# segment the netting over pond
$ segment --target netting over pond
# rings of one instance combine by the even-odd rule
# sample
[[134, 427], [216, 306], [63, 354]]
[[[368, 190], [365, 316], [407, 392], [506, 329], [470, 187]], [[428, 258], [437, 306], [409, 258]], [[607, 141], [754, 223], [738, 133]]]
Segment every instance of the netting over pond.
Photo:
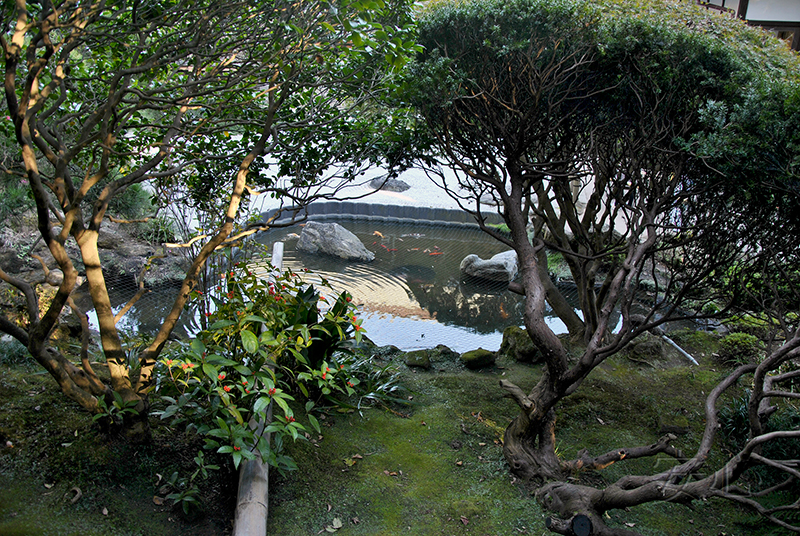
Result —
[[[349, 291], [358, 305], [368, 337], [379, 345], [394, 345], [406, 350], [443, 344], [461, 352], [481, 347], [491, 350], [499, 349], [504, 327], [522, 324], [522, 297], [507, 291], [505, 285], [475, 282], [461, 276], [460, 263], [470, 253], [486, 259], [509, 248], [479, 230], [464, 212], [444, 209], [422, 209], [351, 203], [319, 203], [308, 219], [320, 221], [336, 221], [356, 235], [376, 257], [371, 263], [352, 263], [333, 257], [299, 253], [294, 248], [303, 226], [297, 225], [261, 233], [256, 239], [270, 252], [275, 242], [285, 242], [284, 266], [298, 272], [309, 268], [308, 281], [312, 283], [324, 277], [337, 292]], [[155, 333], [171, 307], [177, 287], [156, 288], [141, 298], [121, 323], [124, 328], [145, 333]], [[136, 292], [136, 281], [131, 277], [109, 281], [113, 307], [119, 311]], [[181, 335], [197, 331], [199, 314], [195, 308], [184, 312], [181, 325], [176, 331]], [[548, 320], [556, 332], [567, 331], [559, 319], [553, 317]], [[565, 288], [569, 300], [577, 300], [576, 290]]]

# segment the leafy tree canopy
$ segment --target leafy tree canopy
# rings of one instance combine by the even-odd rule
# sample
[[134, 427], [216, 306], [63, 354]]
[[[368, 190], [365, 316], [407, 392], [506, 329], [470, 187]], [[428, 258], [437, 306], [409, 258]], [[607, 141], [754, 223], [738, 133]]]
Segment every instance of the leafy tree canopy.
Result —
[[[605, 526], [602, 513], [651, 501], [725, 497], [750, 506], [786, 528], [796, 504], [783, 510], [763, 508], [750, 493], [725, 486], [762, 463], [796, 477], [793, 461], [757, 459], [748, 453], [777, 437], [767, 433], [771, 401], [793, 397], [771, 389], [772, 383], [790, 380], [780, 368], [800, 353], [794, 284], [797, 278], [796, 252], [800, 249], [800, 195], [796, 172], [800, 61], [783, 43], [741, 22], [679, 1], [489, 0], [427, 3], [420, 22], [420, 43], [426, 48], [411, 67], [407, 89], [440, 163], [456, 171], [455, 177], [433, 166], [429, 170], [488, 232], [516, 251], [521, 270], [520, 281], [508, 287], [525, 295], [525, 328], [544, 356], [545, 369], [539, 382], [527, 391], [504, 380], [500, 385], [521, 409], [506, 431], [504, 450], [512, 471], [522, 477], [555, 480], [536, 494], [544, 506], [558, 515], [547, 527], [567, 535], [586, 519], [598, 534], [630, 534]], [[576, 460], [563, 460], [555, 453], [558, 403], [575, 392], [594, 369], [641, 334], [677, 317], [699, 317], [753, 307], [771, 320], [780, 340], [760, 365], [738, 369], [719, 384], [706, 405], [706, 431], [693, 456], [678, 455], [668, 435], [649, 447], [625, 448], [595, 456], [583, 451]], [[717, 398], [743, 375], [753, 372], [755, 386], [749, 398], [749, 440], [729, 463], [694, 481], [693, 473], [704, 464], [716, 436]], [[663, 474], [627, 477], [603, 490], [565, 482], [573, 472], [658, 453], [677, 456], [676, 465]], [[561, 252], [578, 292], [578, 314], [549, 275], [546, 249]], [[581, 350], [569, 349], [543, 321], [548, 305], [565, 323]], [[510, 236], [483, 224], [485, 212], [493, 209], [505, 219]], [[782, 437], [798, 437], [799, 431], [781, 431]]]
[[[414, 25], [405, 0], [285, 1], [192, 1], [177, 0], [79, 1], [3, 3], [4, 100], [14, 129], [3, 130], [4, 171], [30, 190], [35, 206], [38, 229], [52, 259], [44, 271], [57, 267], [64, 276], [51, 300], [40, 302], [35, 290], [42, 281], [29, 281], [9, 274], [0, 266], [0, 278], [14, 289], [22, 314], [0, 315], [0, 330], [20, 340], [70, 397], [92, 412], [99, 412], [98, 397], [113, 401], [112, 390], [134, 405], [140, 421], [129, 426], [134, 435], [146, 435], [147, 397], [156, 361], [187, 301], [197, 289], [207, 258], [236, 239], [243, 200], [253, 191], [270, 192], [300, 206], [320, 195], [318, 186], [331, 178], [328, 166], [345, 162], [338, 184], [351, 180], [360, 165], [379, 159], [381, 127], [392, 119], [364, 113], [392, 86], [397, 71], [416, 49]], [[115, 199], [140, 182], [155, 188], [157, 201], [163, 205], [183, 202], [214, 214], [204, 233], [193, 238], [190, 262], [182, 288], [159, 333], [140, 356], [139, 376], [132, 378], [109, 296], [96, 240]], [[71, 298], [80, 269], [84, 271], [97, 316], [102, 348], [109, 365], [111, 385], [104, 384], [90, 368], [86, 330], [80, 367], [51, 345], [51, 335], [65, 306], [81, 313]]]

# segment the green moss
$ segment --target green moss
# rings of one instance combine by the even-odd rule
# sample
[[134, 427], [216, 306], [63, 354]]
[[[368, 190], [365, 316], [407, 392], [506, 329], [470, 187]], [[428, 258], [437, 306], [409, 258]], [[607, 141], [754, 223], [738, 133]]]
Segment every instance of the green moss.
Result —
[[[228, 479], [231, 473], [223, 470], [203, 493], [206, 497], [219, 502], [208, 508], [214, 515], [189, 523], [171, 510], [168, 505], [160, 506], [153, 503], [159, 473], [166, 477], [174, 470], [189, 471], [198, 446], [167, 428], [156, 429], [156, 439], [152, 445], [133, 445], [104, 436], [93, 424], [91, 416], [63, 395], [49, 375], [33, 372], [23, 363], [12, 366], [0, 365], [0, 509], [0, 534], [50, 535], [173, 536], [190, 533], [201, 536], [223, 533], [233, 517], [229, 501], [218, 501], [219, 497], [231, 495]], [[81, 498], [74, 503], [69, 500], [76, 495], [75, 486], [81, 490]], [[224, 520], [224, 526], [217, 525], [219, 518]]]
[[[346, 524], [348, 534], [510, 534], [523, 527], [541, 526], [542, 513], [525, 490], [512, 483], [503, 458], [498, 433], [515, 412], [513, 405], [502, 397], [497, 386], [497, 374], [461, 373], [419, 373], [409, 376], [417, 404], [408, 418], [377, 410], [366, 411], [363, 419], [354, 414], [327, 419], [319, 449], [310, 444], [293, 444], [292, 450], [302, 468], [310, 461], [309, 469], [293, 473], [277, 481], [271, 496], [269, 533], [302, 534], [316, 533], [338, 517]], [[494, 396], [484, 398], [480, 395], [494, 390]]]
[[693, 329], [683, 329], [668, 333], [670, 338], [699, 361], [712, 355], [718, 347], [719, 341], [719, 336], [715, 333]]
[[[538, 382], [542, 369], [501, 356], [493, 368], [468, 371], [454, 359], [436, 360], [431, 371], [399, 367], [415, 405], [394, 408], [398, 413], [371, 408], [360, 414], [331, 412], [322, 419], [322, 434], [287, 446], [301, 469], [282, 477], [273, 471], [271, 480], [269, 534], [315, 535], [339, 518], [344, 525], [339, 533], [357, 535], [432, 534], [465, 535], [542, 533], [544, 514], [525, 487], [513, 481], [502, 455], [501, 434], [519, 410], [497, 385], [504, 378], [527, 390]], [[64, 398], [47, 375], [32, 375], [21, 364], [10, 367], [0, 364], [0, 431], [16, 444], [13, 450], [0, 450], [0, 534], [73, 534], [71, 527], [78, 527], [85, 534], [138, 535], [221, 534], [230, 529], [235, 480], [215, 479], [216, 490], [203, 490], [212, 501], [222, 501], [202, 520], [189, 524], [168, 509], [152, 505], [157, 475], [187, 469], [197, 449], [191, 438], [161, 426], [155, 428], [155, 445], [136, 447], [106, 440], [92, 428], [90, 417]], [[691, 453], [703, 429], [702, 401], [723, 374], [716, 363], [694, 368], [679, 360], [667, 368], [644, 366], [617, 355], [604, 363], [558, 409], [557, 434], [559, 456], [569, 458], [585, 447], [594, 455], [616, 448], [648, 444], [658, 439], [662, 415], [672, 416], [689, 426], [675, 445]], [[750, 517], [724, 503], [712, 501], [694, 504], [695, 512], [674, 504], [652, 504], [609, 514], [611, 525], [635, 524], [635, 530], [651, 536], [714, 534]], [[664, 470], [675, 461], [665, 457], [616, 463], [600, 473], [574, 475], [597, 486], [629, 474], [646, 474]], [[695, 350], [714, 352], [716, 336], [686, 334], [681, 342]], [[63, 501], [63, 495], [75, 484], [85, 493], [76, 506]], [[710, 471], [724, 463], [723, 449], [713, 449]], [[50, 533], [34, 522], [47, 518]], [[55, 483], [49, 496], [43, 482]], [[228, 526], [213, 524], [222, 518]], [[109, 516], [98, 514], [105, 506]]]

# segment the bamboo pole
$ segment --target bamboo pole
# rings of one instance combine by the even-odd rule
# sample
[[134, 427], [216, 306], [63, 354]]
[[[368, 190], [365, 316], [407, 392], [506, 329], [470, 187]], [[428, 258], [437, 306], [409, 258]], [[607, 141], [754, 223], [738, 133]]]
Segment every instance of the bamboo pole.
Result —
[[[264, 464], [259, 456], [252, 460], [244, 460], [240, 463], [238, 492], [234, 523], [233, 536], [265, 536], [267, 532], [269, 481], [268, 464]], [[265, 428], [272, 418], [272, 406], [271, 402], [263, 414], [256, 422], [255, 417], [250, 421], [250, 425], [255, 428], [255, 434], [259, 441], [266, 441], [269, 445], [270, 433], [263, 434]], [[272, 256], [272, 265], [278, 269], [282, 269], [283, 259], [283, 243], [279, 242], [274, 245]]]

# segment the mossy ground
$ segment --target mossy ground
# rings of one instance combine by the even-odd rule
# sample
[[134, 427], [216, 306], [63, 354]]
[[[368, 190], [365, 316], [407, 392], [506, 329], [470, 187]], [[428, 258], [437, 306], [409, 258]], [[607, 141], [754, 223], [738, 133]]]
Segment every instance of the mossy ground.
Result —
[[203, 492], [207, 498], [206, 513], [190, 520], [167, 505], [156, 505], [152, 498], [157, 494], [159, 477], [166, 478], [174, 471], [189, 474], [198, 446], [195, 439], [165, 427], [155, 428], [153, 443], [146, 445], [133, 445], [103, 433], [87, 414], [60, 392], [52, 379], [29, 361], [19, 360], [10, 364], [0, 359], [0, 536], [95, 536], [137, 536], [220, 535], [230, 527], [235, 479], [232, 471], [221, 471], [214, 480], [204, 483]]
[[503, 398], [496, 384], [503, 371], [496, 368], [489, 372], [470, 372], [452, 363], [435, 363], [432, 372], [408, 372], [405, 384], [412, 390], [413, 404], [393, 412], [374, 408], [360, 414], [332, 415], [324, 420], [322, 439], [317, 446], [309, 443], [293, 445], [292, 453], [302, 467], [313, 467], [274, 480], [270, 496], [270, 534], [313, 534], [332, 524], [334, 517], [342, 521], [348, 534], [530, 534], [542, 525], [543, 514], [537, 505], [531, 501], [528, 490], [514, 482], [502, 457], [501, 440], [503, 428], [515, 412], [513, 403]]
[[[490, 369], [470, 372], [455, 360], [434, 361], [432, 370], [409, 369], [398, 355], [393, 359], [413, 400], [411, 405], [343, 413], [331, 409], [323, 416], [321, 436], [288, 446], [301, 469], [283, 476], [271, 472], [269, 534], [294, 535], [329, 533], [336, 518], [343, 524], [336, 532], [355, 535], [434, 534], [492, 535], [545, 534], [544, 513], [532, 498], [533, 487], [512, 478], [502, 457], [501, 432], [518, 411], [512, 401], [503, 397], [497, 383], [504, 377], [527, 389], [538, 379], [542, 368], [501, 359]], [[56, 391], [53, 381], [28, 363], [0, 363], [0, 435], [15, 446], [0, 450], [0, 535], [138, 535], [223, 534], [230, 533], [236, 477], [232, 470], [218, 472], [201, 487], [206, 503], [205, 515], [189, 520], [167, 506], [153, 504], [158, 474], [167, 476], [172, 470], [189, 471], [198, 446], [194, 439], [156, 423], [154, 445], [131, 446], [100, 433], [88, 417]], [[560, 455], [570, 457], [583, 447], [596, 454], [614, 448], [647, 444], [657, 439], [662, 415], [682, 416], [689, 430], [678, 439], [678, 446], [692, 452], [703, 427], [702, 400], [724, 371], [712, 358], [714, 338], [689, 332], [672, 337], [699, 359], [701, 367], [690, 367], [677, 359], [646, 364], [619, 356], [610, 359], [560, 408], [557, 435]], [[691, 505], [656, 504], [609, 513], [611, 524], [631, 524], [645, 535], [754, 534], [758, 519], [723, 502], [710, 501]], [[612, 481], [626, 473], [659, 471], [672, 461], [663, 458], [616, 464], [601, 473], [578, 476], [588, 482]], [[80, 487], [84, 496], [74, 504], [69, 501], [71, 487]], [[723, 462], [725, 449], [717, 449], [711, 467]]]

